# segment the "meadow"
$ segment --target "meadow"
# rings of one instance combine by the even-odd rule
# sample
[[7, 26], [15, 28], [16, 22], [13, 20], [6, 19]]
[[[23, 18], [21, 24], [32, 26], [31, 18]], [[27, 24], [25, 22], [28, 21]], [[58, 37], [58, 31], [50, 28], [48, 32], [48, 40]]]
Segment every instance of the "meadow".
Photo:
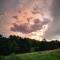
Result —
[[19, 54], [15, 54], [13, 53], [7, 56], [0, 56], [0, 60], [60, 60], [60, 49], [56, 49], [56, 50], [42, 51], [29, 53]]

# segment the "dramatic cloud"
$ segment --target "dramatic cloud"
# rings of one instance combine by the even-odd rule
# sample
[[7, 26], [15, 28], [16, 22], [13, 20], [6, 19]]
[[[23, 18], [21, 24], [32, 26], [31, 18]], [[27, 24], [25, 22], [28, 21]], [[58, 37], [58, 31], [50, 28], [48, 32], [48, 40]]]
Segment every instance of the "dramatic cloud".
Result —
[[34, 19], [33, 22], [33, 24], [30, 24], [30, 22], [19, 25], [15, 23], [14, 23], [12, 28], [11, 29], [12, 31], [25, 33], [27, 34], [28, 33], [34, 32], [38, 30], [41, 30], [44, 24], [45, 25], [49, 23], [49, 20], [46, 19], [45, 18], [43, 22], [38, 19]]
[[53, 0], [8, 0], [4, 1], [6, 0], [1, 0], [0, 3], [0, 33], [6, 35], [6, 36], [12, 34], [18, 35], [23, 37], [23, 36], [32, 38], [37, 39], [36, 37], [38, 37], [40, 40], [40, 36], [44, 36], [42, 38], [45, 36], [43, 35], [47, 33], [45, 32], [48, 28], [50, 23], [51, 23], [52, 19], [51, 12], [51, 8]]

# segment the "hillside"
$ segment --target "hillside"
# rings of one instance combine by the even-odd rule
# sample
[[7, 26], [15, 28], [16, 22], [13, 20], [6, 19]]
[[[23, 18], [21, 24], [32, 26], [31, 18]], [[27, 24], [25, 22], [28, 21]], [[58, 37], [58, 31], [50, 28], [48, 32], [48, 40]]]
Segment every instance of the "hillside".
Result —
[[22, 54], [17, 54], [19, 55], [12, 54], [8, 56], [0, 56], [0, 60], [60, 60], [60, 49], [57, 49], [55, 50], [43, 51], [30, 53]]

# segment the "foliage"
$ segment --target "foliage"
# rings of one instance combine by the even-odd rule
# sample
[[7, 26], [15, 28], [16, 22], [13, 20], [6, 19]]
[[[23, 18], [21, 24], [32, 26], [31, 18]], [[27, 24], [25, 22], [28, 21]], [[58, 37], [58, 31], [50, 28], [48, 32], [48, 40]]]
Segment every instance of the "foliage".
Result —
[[36, 40], [27, 38], [22, 38], [18, 36], [12, 35], [11, 35], [7, 38], [2, 36], [1, 34], [0, 36], [0, 55], [7, 55], [13, 53], [24, 53], [37, 51], [50, 50], [60, 48], [60, 41], [57, 40], [48, 42], [47, 43], [46, 39], [44, 39], [41, 41]]
[[60, 60], [60, 49], [55, 50], [45, 51], [36, 52], [32, 53], [20, 54], [14, 54], [14, 53], [7, 56], [0, 56], [0, 60]]

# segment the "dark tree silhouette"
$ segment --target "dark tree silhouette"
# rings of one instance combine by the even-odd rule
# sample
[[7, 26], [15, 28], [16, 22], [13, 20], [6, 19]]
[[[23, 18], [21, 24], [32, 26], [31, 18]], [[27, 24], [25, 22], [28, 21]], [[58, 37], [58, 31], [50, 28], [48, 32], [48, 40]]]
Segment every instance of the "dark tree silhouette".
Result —
[[5, 55], [3, 54], [7, 55], [5, 54], [16, 53], [25, 53], [30, 52], [37, 51], [50, 50], [60, 48], [60, 41], [56, 40], [54, 41], [50, 40], [52, 41], [48, 42], [47, 41], [45, 38], [41, 41], [36, 40], [34, 39], [24, 38], [18, 37], [20, 36], [11, 35], [7, 38], [2, 36], [1, 34], [0, 37], [0, 54], [1, 54]]

